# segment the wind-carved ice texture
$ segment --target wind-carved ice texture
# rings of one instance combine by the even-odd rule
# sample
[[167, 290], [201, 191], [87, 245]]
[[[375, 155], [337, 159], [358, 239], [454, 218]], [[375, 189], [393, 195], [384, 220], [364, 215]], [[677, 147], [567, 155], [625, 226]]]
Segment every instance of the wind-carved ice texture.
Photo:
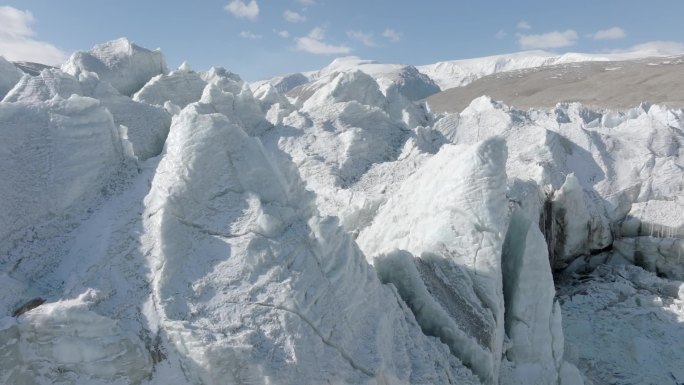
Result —
[[76, 77], [57, 69], [45, 69], [36, 76], [24, 75], [2, 101], [11, 102], [33, 103], [46, 102], [56, 97], [69, 98], [72, 94], [97, 99], [101, 105], [111, 113], [114, 123], [122, 134], [130, 143], [133, 154], [141, 161], [159, 155], [162, 150], [171, 122], [171, 117], [163, 108], [133, 101], [128, 97], [121, 94], [108, 83], [99, 80], [97, 74], [84, 72]]
[[331, 217], [320, 218], [313, 204], [313, 195], [305, 190], [291, 164], [273, 161], [258, 139], [252, 138], [223, 115], [198, 113], [199, 105], [190, 105], [175, 118], [164, 154], [146, 202], [144, 246], [152, 267], [154, 304], [164, 335], [183, 358], [183, 366], [192, 380], [208, 384], [231, 383], [320, 383], [477, 383], [469, 372], [437, 339], [425, 336], [411, 314], [390, 287], [383, 285], [356, 246]]
[[[124, 148], [118, 131], [108, 111], [95, 99], [74, 95], [66, 99], [57, 98], [37, 103], [0, 103], [0, 135], [4, 138], [0, 143], [0, 174], [3, 178], [0, 187], [0, 239], [0, 254], [8, 253], [21, 240], [29, 240], [42, 235], [57, 234], [64, 230], [65, 222], [73, 225], [97, 197], [106, 189], [124, 163]], [[54, 225], [38, 226], [52, 220]]]

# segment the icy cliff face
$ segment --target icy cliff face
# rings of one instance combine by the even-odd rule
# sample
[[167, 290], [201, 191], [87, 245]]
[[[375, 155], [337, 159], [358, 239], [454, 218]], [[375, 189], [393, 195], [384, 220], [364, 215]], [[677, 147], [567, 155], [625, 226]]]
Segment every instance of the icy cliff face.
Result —
[[20, 70], [13, 64], [0, 56], [0, 100], [6, 95], [8, 91], [12, 89], [17, 82], [22, 78], [23, 72]]
[[63, 231], [63, 221], [76, 223], [92, 201], [108, 189], [109, 184], [124, 162], [124, 149], [120, 135], [110, 114], [96, 99], [73, 96], [68, 99], [56, 98], [42, 103], [0, 103], [0, 131], [4, 139], [0, 145], [0, 168], [3, 182], [0, 186], [3, 198], [0, 204], [1, 221], [0, 236], [3, 240], [1, 248], [3, 255], [17, 246], [14, 242], [20, 239], [30, 240], [33, 236], [42, 233], [54, 234]]
[[[506, 150], [505, 143], [499, 139], [491, 139], [468, 149], [447, 145], [403, 183], [402, 187], [382, 206], [372, 224], [362, 231], [357, 240], [360, 246], [369, 257], [405, 250], [421, 260], [414, 262], [424, 284], [414, 281], [413, 286], [425, 286], [435, 302], [428, 306], [417, 305], [426, 299], [416, 298], [414, 290], [400, 290], [426, 332], [438, 336], [487, 383], [497, 383], [502, 344], [504, 339], [501, 269], [501, 250], [506, 221], [505, 174]], [[392, 266], [379, 268], [385, 281], [401, 288], [404, 282], [401, 276], [396, 282]], [[390, 256], [380, 258], [378, 263], [398, 263]]]
[[331, 382], [355, 383], [445, 383], [456, 377], [468, 383], [469, 372], [435, 339], [423, 335], [412, 316], [390, 287], [383, 286], [356, 246], [331, 217], [319, 218], [313, 203], [313, 195], [305, 190], [291, 164], [275, 162], [257, 139], [251, 137], [222, 114], [200, 114], [192, 104], [175, 118], [165, 152], [146, 202], [144, 248], [149, 247], [148, 255], [154, 279], [152, 296], [159, 329], [183, 358], [183, 367], [197, 380], [207, 384], [258, 382], [300, 383]]
[[[195, 73], [187, 63], [167, 74], [161, 55], [119, 40], [76, 55], [63, 67], [21, 77], [0, 103], [0, 288], [0, 382], [11, 384], [288, 384], [311, 383], [372, 384], [581, 384], [585, 378], [596, 383], [608, 381], [610, 368], [627, 366], [601, 354], [601, 342], [617, 351], [608, 320], [626, 309], [619, 301], [626, 294], [637, 307], [656, 307], [682, 318], [680, 283], [652, 277], [643, 268], [671, 278], [682, 278], [683, 111], [645, 105], [623, 112], [592, 111], [576, 104], [559, 105], [551, 111], [519, 111], [482, 96], [460, 114], [434, 116], [410, 95], [423, 92], [426, 81], [408, 68], [389, 68], [356, 59], [340, 60], [291, 89], [301, 78], [254, 85], [254, 91], [235, 74], [219, 67]], [[594, 277], [595, 298], [571, 279], [556, 301], [553, 273], [560, 277]], [[657, 309], [653, 331], [675, 330], [672, 339], [682, 336]], [[628, 383], [654, 376], [621, 369]], [[583, 326], [590, 309], [602, 332]], [[679, 369], [666, 363], [656, 367], [680, 379]], [[640, 321], [643, 312], [629, 310], [630, 317]], [[620, 276], [631, 283], [610, 286]], [[618, 269], [604, 264], [639, 265]], [[595, 301], [609, 306], [591, 310]], [[673, 360], [684, 354], [672, 348]]]

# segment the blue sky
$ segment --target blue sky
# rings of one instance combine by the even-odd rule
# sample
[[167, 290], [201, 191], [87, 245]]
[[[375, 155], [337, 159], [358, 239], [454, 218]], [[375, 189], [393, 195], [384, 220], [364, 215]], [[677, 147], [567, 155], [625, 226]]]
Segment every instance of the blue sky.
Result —
[[554, 0], [488, 1], [427, 0], [423, 1], [369, 0], [224, 0], [184, 1], [122, 0], [114, 1], [71, 0], [17, 0], [0, 3], [0, 54], [12, 60], [59, 62], [75, 50], [86, 50], [98, 43], [125, 36], [142, 46], [162, 49], [170, 67], [176, 67], [186, 59], [194, 69], [206, 69], [213, 65], [224, 66], [250, 81], [285, 73], [321, 68], [338, 56], [354, 55], [387, 63], [426, 64], [444, 60], [468, 58], [533, 49], [542, 49], [555, 52], [601, 52], [613, 50], [627, 50], [639, 44], [660, 44], [677, 51], [684, 51], [684, 28], [680, 19], [684, 13], [684, 0], [579, 0], [563, 2]]

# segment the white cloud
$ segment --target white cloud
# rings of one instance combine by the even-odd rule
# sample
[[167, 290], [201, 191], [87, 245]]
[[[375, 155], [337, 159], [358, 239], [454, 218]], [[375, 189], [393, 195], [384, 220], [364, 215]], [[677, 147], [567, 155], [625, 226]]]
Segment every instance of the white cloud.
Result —
[[524, 30], [529, 30], [532, 28], [530, 24], [526, 21], [522, 20], [523, 21], [518, 22], [516, 26], [518, 30], [519, 29]]
[[54, 65], [62, 63], [66, 58], [66, 54], [56, 47], [48, 43], [35, 40], [31, 38], [35, 33], [29, 24], [34, 23], [34, 16], [28, 11], [22, 11], [9, 6], [0, 6], [0, 55], [11, 61], [28, 61]]
[[[662, 55], [677, 55], [684, 54], [684, 43], [671, 41], [653, 41], [649, 42], [643, 43], [634, 46], [625, 51], [628, 52], [646, 52], [655, 56]], [[625, 52], [623, 49], [619, 51], [612, 51], [615, 52]]]
[[296, 0], [296, 1], [304, 6], [310, 6], [315, 4], [317, 2], [314, 0]]
[[284, 38], [289, 38], [290, 36], [290, 35], [289, 31], [285, 30], [279, 30], [281, 31], [275, 30], [273, 31], [278, 34], [280, 36]]
[[382, 35], [386, 38], [393, 42], [398, 42], [402, 39], [402, 34], [394, 29], [386, 28]]
[[308, 35], [308, 37], [316, 40], [323, 40], [325, 37], [323, 28], [317, 27], [310, 31], [310, 32]]
[[343, 45], [332, 45], [324, 42], [324, 32], [321, 27], [316, 27], [306, 36], [295, 39], [296, 41], [296, 50], [316, 54], [320, 54], [324, 55], [329, 54], [347, 54], [352, 50], [348, 47]]
[[594, 40], [612, 40], [624, 38], [626, 37], [626, 32], [622, 28], [618, 27], [614, 27], [607, 29], [598, 31], [592, 36]]
[[376, 44], [373, 38], [373, 34], [371, 33], [367, 33], [360, 31], [353, 31], [353, 30], [347, 32], [347, 36], [364, 44], [365, 46], [372, 47], [376, 46]]
[[286, 10], [283, 14], [283, 16], [285, 20], [291, 23], [297, 23], [306, 21], [306, 17], [305, 16], [298, 13], [290, 10]]
[[251, 20], [256, 20], [259, 14], [259, 7], [256, 0], [252, 0], [248, 3], [246, 3], [241, 0], [233, 0], [223, 8], [238, 18], [245, 18]]
[[507, 33], [502, 29], [501, 29], [493, 36], [498, 39], [502, 39], [507, 36]]
[[555, 31], [543, 34], [531, 35], [519, 35], [518, 43], [522, 49], [545, 49], [565, 47], [574, 45], [578, 37], [577, 31], [572, 30], [561, 31]]
[[0, 6], [0, 33], [5, 34], [15, 34], [21, 36], [31, 36], [35, 34], [29, 25], [35, 20], [30, 11], [24, 11], [8, 6]]
[[244, 38], [251, 39], [261, 39], [262, 37], [262, 35], [256, 34], [250, 31], [242, 31], [241, 33], [240, 31], [240, 36]]

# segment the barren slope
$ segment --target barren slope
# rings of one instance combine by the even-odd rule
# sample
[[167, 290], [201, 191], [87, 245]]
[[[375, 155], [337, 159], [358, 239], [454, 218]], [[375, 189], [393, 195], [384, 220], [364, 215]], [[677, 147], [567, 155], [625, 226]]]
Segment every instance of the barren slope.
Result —
[[431, 96], [426, 99], [432, 111], [437, 113], [462, 111], [475, 98], [486, 95], [518, 108], [550, 108], [561, 102], [579, 102], [585, 105], [598, 108], [621, 109], [630, 108], [644, 101], [666, 105], [677, 108], [684, 106], [684, 56], [665, 58], [656, 58], [614, 62], [584, 62], [512, 71], [490, 75], [479, 79], [463, 87], [453, 88]]

